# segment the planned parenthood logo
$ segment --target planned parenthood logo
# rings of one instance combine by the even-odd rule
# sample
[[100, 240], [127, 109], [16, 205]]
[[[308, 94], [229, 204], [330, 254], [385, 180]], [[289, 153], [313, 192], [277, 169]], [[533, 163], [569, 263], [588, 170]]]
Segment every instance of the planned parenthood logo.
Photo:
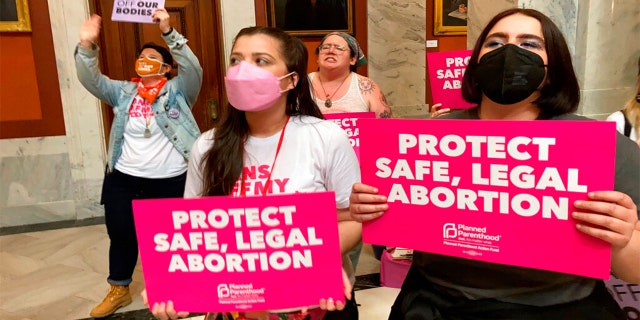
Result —
[[226, 298], [230, 297], [230, 292], [229, 288], [227, 284], [219, 284], [217, 288], [218, 297], [222, 298]]
[[456, 238], [457, 234], [457, 232], [456, 227], [454, 223], [445, 223], [443, 227], [443, 238], [447, 239], [452, 238]]
[[485, 252], [500, 253], [500, 241], [503, 235], [497, 234], [490, 234], [486, 227], [469, 226], [469, 225], [450, 223], [445, 223], [442, 228], [443, 232], [443, 244], [450, 247], [456, 247], [460, 249], [463, 254], [470, 256], [482, 256]]
[[253, 308], [254, 304], [258, 304], [265, 303], [265, 288], [255, 288], [252, 283], [237, 284], [233, 283], [227, 284], [220, 284], [217, 286], [218, 302], [222, 304], [232, 304], [237, 308], [241, 310], [249, 309]]

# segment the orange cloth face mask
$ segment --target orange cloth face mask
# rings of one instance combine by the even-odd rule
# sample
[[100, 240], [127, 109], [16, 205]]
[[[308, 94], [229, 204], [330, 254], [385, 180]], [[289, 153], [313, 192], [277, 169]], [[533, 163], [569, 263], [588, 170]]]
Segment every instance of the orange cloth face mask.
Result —
[[166, 64], [158, 60], [145, 57], [137, 59], [135, 65], [136, 73], [141, 77], [163, 75], [162, 68]]

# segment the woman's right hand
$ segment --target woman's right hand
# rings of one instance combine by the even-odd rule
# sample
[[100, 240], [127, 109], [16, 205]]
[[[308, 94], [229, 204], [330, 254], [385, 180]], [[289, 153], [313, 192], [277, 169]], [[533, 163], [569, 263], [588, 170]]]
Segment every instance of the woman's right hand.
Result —
[[[156, 319], [164, 320], [184, 318], [188, 316], [190, 313], [182, 311], [176, 312], [172, 301], [167, 301], [169, 302], [155, 303], [150, 309], [152, 313]], [[148, 301], [146, 292], [146, 288], [141, 293], [143, 300], [144, 305], [148, 306]]]
[[381, 216], [389, 207], [387, 203], [387, 197], [382, 195], [378, 194], [378, 189], [372, 186], [360, 183], [355, 183], [352, 188], [352, 192], [350, 198], [350, 213], [353, 220], [361, 222], [372, 220]]
[[93, 44], [96, 43], [100, 33], [101, 25], [101, 18], [99, 15], [93, 14], [89, 19], [85, 21], [81, 27], [80, 34], [80, 45], [88, 49], [92, 48]]
[[171, 30], [170, 21], [170, 16], [168, 12], [165, 8], [159, 8], [155, 10], [152, 16], [153, 21], [158, 24], [160, 29], [162, 33], [166, 33], [170, 31]]

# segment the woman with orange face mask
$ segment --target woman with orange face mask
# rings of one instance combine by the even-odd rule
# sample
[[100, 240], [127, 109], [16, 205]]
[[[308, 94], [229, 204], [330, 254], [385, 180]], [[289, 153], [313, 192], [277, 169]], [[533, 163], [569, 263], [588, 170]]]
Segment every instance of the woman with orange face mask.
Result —
[[[169, 25], [169, 13], [163, 7], [155, 11], [152, 17], [157, 24], [169, 49], [152, 43], [144, 44], [137, 57], [135, 68], [138, 77], [128, 81], [113, 80], [102, 74], [98, 67], [98, 47], [96, 43], [100, 34], [101, 18], [94, 14], [81, 27], [80, 40], [75, 53], [75, 61], [79, 80], [88, 91], [113, 108], [114, 119], [111, 127], [106, 170], [101, 201], [105, 208], [105, 221], [110, 240], [108, 281], [110, 288], [105, 299], [90, 312], [91, 317], [106, 317], [132, 301], [129, 289], [138, 255], [138, 250], [131, 203], [133, 199], [183, 197], [187, 167], [191, 146], [201, 133], [191, 112], [199, 93], [202, 81], [202, 69], [197, 58], [186, 44], [187, 40]], [[175, 59], [178, 66], [178, 75], [172, 79], [170, 73]]]

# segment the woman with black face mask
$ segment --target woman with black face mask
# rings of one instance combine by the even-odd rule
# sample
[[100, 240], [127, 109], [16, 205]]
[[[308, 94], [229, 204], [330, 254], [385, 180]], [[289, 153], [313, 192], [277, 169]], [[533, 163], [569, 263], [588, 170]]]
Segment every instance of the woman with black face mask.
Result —
[[618, 131], [637, 143], [640, 147], [640, 56], [638, 62], [638, 71], [636, 92], [635, 97], [631, 98], [624, 106], [622, 110], [613, 113], [607, 117], [608, 121], [616, 122], [616, 127]]
[[[414, 251], [414, 260], [388, 319], [599, 319], [626, 319], [616, 302], [606, 290], [603, 281], [585, 277]], [[463, 97], [477, 107], [440, 116], [439, 119], [516, 120], [586, 120], [574, 114], [579, 104], [579, 87], [574, 73], [568, 48], [560, 31], [548, 17], [533, 9], [512, 9], [500, 13], [489, 22], [477, 41], [463, 79]], [[616, 140], [616, 162], [615, 190], [591, 191], [586, 201], [578, 201], [573, 204], [576, 209], [572, 216], [577, 222], [577, 230], [611, 244], [611, 270], [619, 278], [632, 283], [640, 283], [640, 228], [638, 206], [640, 202], [640, 150], [628, 139], [619, 134]], [[358, 221], [367, 221], [379, 217], [389, 208], [386, 197], [379, 194], [373, 186], [357, 183], [353, 187], [350, 203], [351, 216]]]

